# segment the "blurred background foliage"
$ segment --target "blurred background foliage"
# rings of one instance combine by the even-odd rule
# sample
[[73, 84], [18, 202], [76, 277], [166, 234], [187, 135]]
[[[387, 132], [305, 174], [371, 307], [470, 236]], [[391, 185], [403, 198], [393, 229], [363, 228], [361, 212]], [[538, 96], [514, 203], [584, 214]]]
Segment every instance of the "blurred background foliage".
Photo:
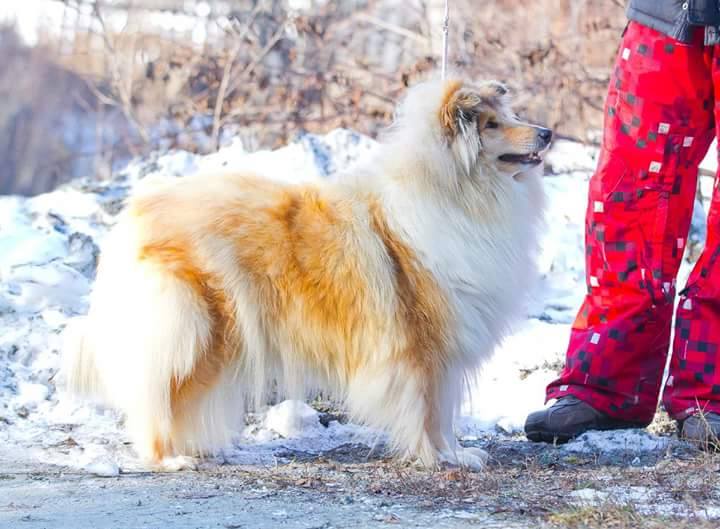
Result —
[[[0, 8], [0, 193], [37, 194], [77, 176], [106, 177], [130, 158], [154, 150], [183, 149], [207, 154], [230, 141], [241, 141], [247, 150], [278, 147], [304, 132], [322, 132], [344, 126], [374, 137], [392, 121], [393, 105], [407, 85], [439, 65], [444, 0], [203, 0], [29, 0]], [[601, 124], [603, 99], [612, 63], [625, 22], [622, 0], [495, 0], [487, 2], [452, 0], [450, 58], [452, 69], [468, 77], [501, 79], [514, 89], [520, 115], [555, 128], [559, 135], [583, 141], [596, 142]]]

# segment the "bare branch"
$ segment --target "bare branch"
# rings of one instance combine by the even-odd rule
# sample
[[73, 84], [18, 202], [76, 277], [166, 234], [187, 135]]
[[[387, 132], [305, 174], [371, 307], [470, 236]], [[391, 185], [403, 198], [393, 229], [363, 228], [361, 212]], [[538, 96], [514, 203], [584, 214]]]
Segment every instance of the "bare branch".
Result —
[[239, 54], [243, 47], [243, 41], [245, 37], [250, 31], [258, 15], [265, 7], [266, 1], [260, 1], [255, 7], [252, 12], [249, 20], [244, 27], [242, 32], [236, 38], [236, 42], [225, 64], [213, 114], [213, 128], [211, 134], [212, 149], [216, 151], [219, 149], [219, 140], [221, 124], [221, 114], [231, 76], [233, 66]]

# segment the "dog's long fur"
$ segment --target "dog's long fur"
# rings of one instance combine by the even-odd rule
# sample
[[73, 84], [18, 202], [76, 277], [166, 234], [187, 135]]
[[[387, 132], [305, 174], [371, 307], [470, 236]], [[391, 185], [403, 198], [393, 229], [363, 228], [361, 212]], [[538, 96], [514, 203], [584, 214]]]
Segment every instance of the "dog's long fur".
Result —
[[126, 414], [129, 432], [139, 455], [160, 465], [174, 457], [205, 454], [221, 448], [238, 428], [245, 405], [258, 406], [271, 389], [290, 397], [303, 397], [321, 388], [343, 401], [354, 419], [385, 430], [398, 452], [432, 466], [444, 460], [481, 466], [481, 455], [458, 451], [452, 426], [466, 376], [486, 358], [507, 332], [529, 287], [543, 202], [539, 173], [528, 164], [501, 161], [499, 155], [536, 153], [548, 144], [538, 137], [539, 128], [520, 122], [509, 109], [505, 87], [493, 81], [474, 85], [455, 80], [426, 82], [411, 89], [398, 111], [397, 121], [370, 162], [336, 182], [291, 186], [248, 174], [202, 175], [149, 185], [135, 194], [104, 246], [88, 316], [69, 332], [64, 371], [69, 388], [78, 393], [99, 396]]

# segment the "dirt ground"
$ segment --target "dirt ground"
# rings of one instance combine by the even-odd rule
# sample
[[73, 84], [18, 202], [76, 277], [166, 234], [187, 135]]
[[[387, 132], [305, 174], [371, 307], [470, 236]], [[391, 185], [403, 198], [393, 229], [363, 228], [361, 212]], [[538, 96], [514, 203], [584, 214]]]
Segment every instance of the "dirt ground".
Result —
[[329, 452], [316, 454], [288, 451], [278, 451], [275, 466], [228, 465], [216, 460], [203, 462], [198, 471], [169, 474], [131, 472], [107, 479], [61, 467], [14, 460], [0, 449], [0, 527], [37, 529], [156, 528], [269, 528], [282, 527], [303, 529], [420, 527], [425, 528], [680, 528], [720, 528], [720, 458], [668, 437], [663, 450], [645, 450], [638, 446], [615, 446], [600, 453], [574, 453], [564, 448], [531, 444], [519, 438], [491, 435], [475, 442], [490, 452], [492, 460], [486, 471], [478, 474], [451, 467], [432, 472], [391, 461], [362, 445], [344, 445]]

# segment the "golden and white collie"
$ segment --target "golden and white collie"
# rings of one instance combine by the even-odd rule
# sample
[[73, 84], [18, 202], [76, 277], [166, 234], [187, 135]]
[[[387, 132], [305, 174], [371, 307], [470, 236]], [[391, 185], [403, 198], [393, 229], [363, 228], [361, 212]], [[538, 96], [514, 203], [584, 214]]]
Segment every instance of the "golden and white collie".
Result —
[[460, 406], [465, 380], [508, 333], [510, 324], [521, 308], [532, 277], [543, 201], [539, 165], [552, 136], [549, 130], [521, 122], [510, 109], [508, 91], [498, 82], [427, 81], [411, 88], [398, 110], [396, 122], [371, 159], [349, 174], [332, 182], [289, 185], [244, 172], [193, 176], [144, 186], [135, 193], [104, 245], [88, 315], [69, 327], [63, 372], [68, 388], [79, 394], [97, 396], [126, 414], [126, 425], [138, 454], [159, 468], [184, 468], [197, 456], [222, 448], [242, 424], [245, 407], [261, 405], [268, 394], [298, 398], [321, 390], [343, 402], [352, 418], [385, 431], [398, 454], [432, 467], [443, 461], [480, 468], [486, 458], [482, 450], [460, 448], [453, 433], [453, 418]]

